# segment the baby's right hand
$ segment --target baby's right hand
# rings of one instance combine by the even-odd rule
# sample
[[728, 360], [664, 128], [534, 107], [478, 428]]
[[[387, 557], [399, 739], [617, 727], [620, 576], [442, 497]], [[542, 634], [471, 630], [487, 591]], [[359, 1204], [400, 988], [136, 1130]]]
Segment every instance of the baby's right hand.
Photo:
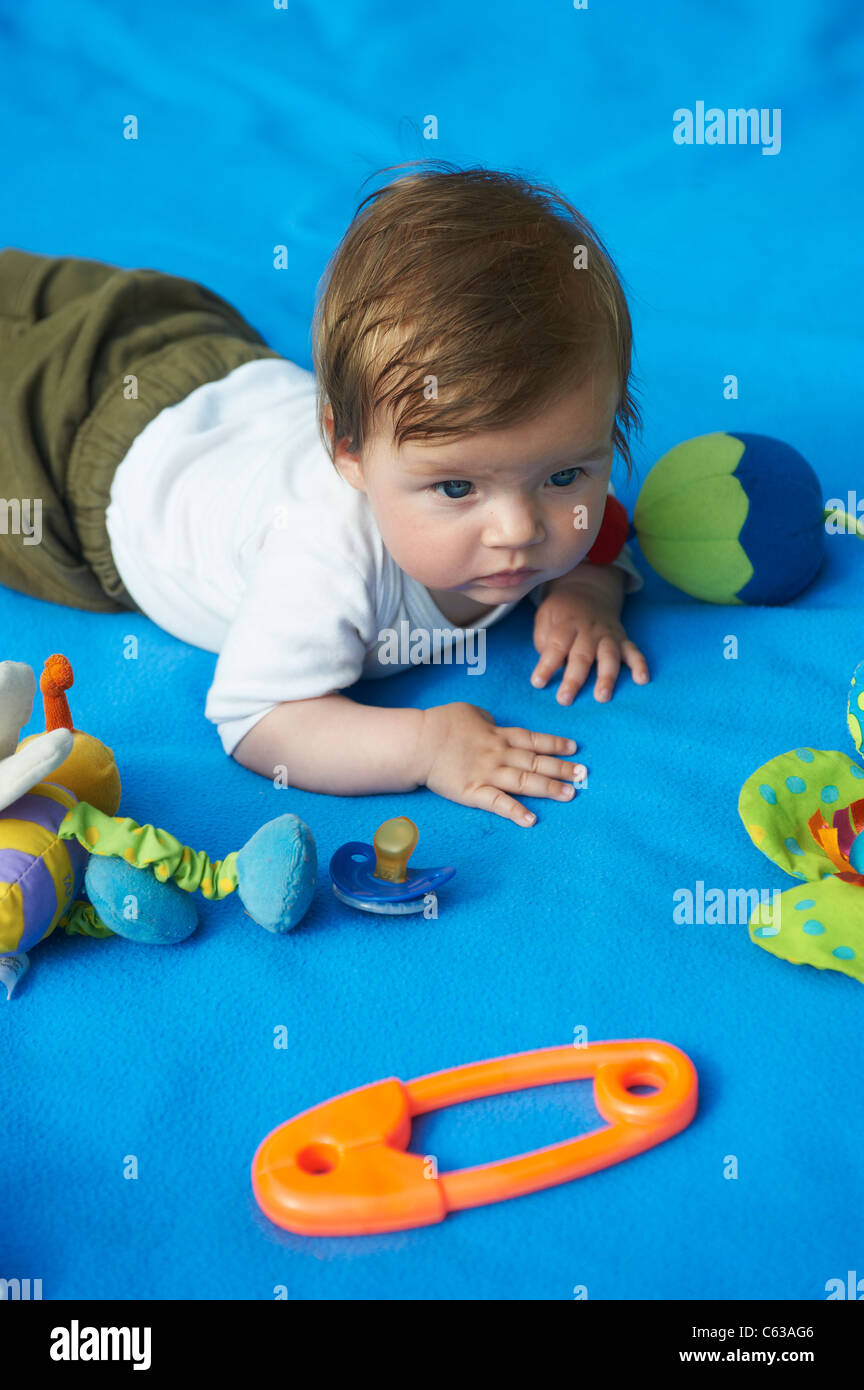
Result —
[[526, 827], [534, 824], [537, 818], [509, 793], [569, 800], [576, 794], [572, 782], [586, 774], [584, 765], [561, 761], [559, 756], [577, 751], [574, 740], [515, 727], [499, 728], [488, 711], [467, 703], [459, 702], [426, 709], [419, 744], [418, 782], [446, 798], [465, 805], [485, 809]]

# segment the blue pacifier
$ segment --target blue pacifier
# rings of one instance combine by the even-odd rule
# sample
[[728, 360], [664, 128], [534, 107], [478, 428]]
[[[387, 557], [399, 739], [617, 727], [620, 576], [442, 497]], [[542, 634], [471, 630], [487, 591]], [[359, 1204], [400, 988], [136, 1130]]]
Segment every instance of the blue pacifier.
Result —
[[386, 821], [377, 830], [372, 845], [361, 842], [350, 842], [340, 847], [331, 858], [329, 869], [335, 896], [348, 905], [367, 911], [389, 914], [408, 914], [424, 910], [426, 897], [452, 878], [456, 871], [454, 867], [407, 870], [407, 862], [418, 841], [419, 833], [415, 824], [405, 816]]

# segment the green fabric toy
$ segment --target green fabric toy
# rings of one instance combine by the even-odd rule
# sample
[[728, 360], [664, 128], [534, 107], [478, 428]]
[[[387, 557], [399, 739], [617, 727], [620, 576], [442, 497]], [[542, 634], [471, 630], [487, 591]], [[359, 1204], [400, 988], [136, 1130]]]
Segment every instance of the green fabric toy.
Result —
[[[749, 921], [751, 941], [789, 962], [840, 971], [864, 983], [864, 768], [842, 752], [799, 748], [768, 761], [748, 778], [740, 793], [738, 809], [751, 840], [773, 862], [803, 883], [781, 894], [779, 919], [766, 923], [758, 907]], [[864, 662], [860, 663], [852, 678], [847, 705], [847, 724], [857, 751], [862, 752], [864, 712]]]
[[772, 605], [786, 603], [815, 579], [824, 559], [827, 533], [842, 529], [864, 537], [864, 523], [837, 505], [824, 506], [821, 484], [812, 467], [793, 447], [773, 437], [737, 431], [707, 434], [676, 445], [654, 465], [643, 484], [634, 512], [634, 530], [646, 560], [667, 582], [700, 599], [714, 603]]

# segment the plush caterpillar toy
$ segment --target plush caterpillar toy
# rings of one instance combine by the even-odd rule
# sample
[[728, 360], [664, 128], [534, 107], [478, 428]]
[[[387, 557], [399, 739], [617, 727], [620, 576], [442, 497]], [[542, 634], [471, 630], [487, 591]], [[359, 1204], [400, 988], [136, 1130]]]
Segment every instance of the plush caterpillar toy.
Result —
[[[65, 693], [73, 683], [72, 668], [63, 655], [48, 658], [40, 682], [45, 705], [46, 733], [17, 740], [31, 717], [36, 684], [32, 668], [20, 662], [0, 662], [0, 980], [9, 996], [29, 964], [26, 952], [57, 929], [98, 938], [118, 935], [147, 944], [168, 944], [186, 939], [197, 926], [197, 913], [189, 895], [197, 890], [216, 900], [236, 891], [248, 915], [266, 930], [279, 933], [290, 930], [303, 918], [313, 895], [317, 869], [316, 843], [307, 825], [294, 815], [286, 814], [262, 826], [242, 849], [219, 861], [183, 845], [166, 831], [116, 816], [121, 797], [120, 778], [111, 748], [73, 726]], [[90, 901], [78, 899], [83, 888]]]

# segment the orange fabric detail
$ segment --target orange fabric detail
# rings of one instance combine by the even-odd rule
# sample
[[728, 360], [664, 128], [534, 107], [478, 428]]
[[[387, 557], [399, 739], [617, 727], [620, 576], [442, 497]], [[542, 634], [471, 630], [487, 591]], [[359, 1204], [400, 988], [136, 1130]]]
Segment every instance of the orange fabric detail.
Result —
[[838, 870], [849, 869], [848, 861], [841, 853], [838, 847], [838, 832], [834, 828], [827, 825], [821, 812], [817, 811], [808, 821], [808, 826], [814, 839]]
[[67, 658], [59, 654], [55, 654], [46, 659], [40, 679], [40, 687], [44, 702], [46, 733], [61, 727], [74, 730], [65, 691], [75, 683], [71, 665]]

